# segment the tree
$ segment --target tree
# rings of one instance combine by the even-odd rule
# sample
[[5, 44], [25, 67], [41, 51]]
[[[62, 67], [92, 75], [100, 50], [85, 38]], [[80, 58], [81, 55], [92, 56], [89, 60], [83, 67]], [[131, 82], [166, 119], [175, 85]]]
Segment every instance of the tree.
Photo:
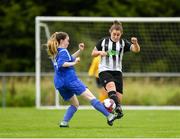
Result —
[[35, 15], [38, 15], [43, 9], [43, 7], [39, 6], [37, 6], [34, 2], [30, 1], [17, 2], [14, 0], [10, 0], [12, 1], [3, 1], [0, 3], [1, 7], [0, 8], [0, 12], [3, 14], [1, 18], [0, 27], [1, 31], [0, 36], [0, 42], [1, 42], [0, 46], [1, 64], [0, 71], [34, 71], [34, 62], [35, 50], [34, 43], [35, 45], [34, 38], [34, 24], [35, 26], [34, 19]]
[[28, 1], [14, 0], [0, 0], [0, 11], [1, 15], [0, 22], [0, 53], [1, 57], [0, 61], [1, 63], [0, 70], [1, 72], [14, 71], [18, 71], [22, 72], [27, 71], [35, 71], [35, 23], [35, 17], [38, 16], [99, 16], [130, 17], [162, 17], [160, 16], [169, 17], [179, 17], [180, 9], [180, 0], [153, 0], [149, 1], [145, 0], [92, 0], [52, 0], [32, 0]]

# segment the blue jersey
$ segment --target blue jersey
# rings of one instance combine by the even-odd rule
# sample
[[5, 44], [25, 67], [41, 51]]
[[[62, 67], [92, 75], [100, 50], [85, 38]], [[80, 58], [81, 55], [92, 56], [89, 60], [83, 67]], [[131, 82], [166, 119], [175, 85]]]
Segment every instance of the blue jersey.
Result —
[[77, 79], [77, 74], [76, 76], [75, 70], [73, 66], [67, 67], [62, 67], [62, 65], [66, 62], [73, 62], [75, 60], [69, 53], [67, 49], [63, 48], [57, 48], [58, 52], [56, 57], [54, 61], [53, 61], [55, 73], [54, 78], [55, 87], [58, 88], [65, 84], [69, 84], [68, 83]]
[[55, 87], [59, 92], [63, 98], [65, 100], [69, 100], [74, 94], [79, 95], [80, 95], [86, 90], [86, 86], [79, 80], [75, 72], [74, 66], [66, 67], [61, 66], [66, 62], [73, 62], [75, 60], [69, 53], [67, 49], [63, 48], [58, 48], [58, 52], [56, 57], [53, 62], [54, 66], [55, 73], [54, 77], [54, 81]]

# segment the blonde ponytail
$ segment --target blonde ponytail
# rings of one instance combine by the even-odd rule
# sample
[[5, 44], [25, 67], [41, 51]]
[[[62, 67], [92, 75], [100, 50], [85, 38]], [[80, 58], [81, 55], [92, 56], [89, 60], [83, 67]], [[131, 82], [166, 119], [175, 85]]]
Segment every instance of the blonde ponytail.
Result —
[[47, 52], [50, 57], [50, 58], [54, 59], [57, 53], [57, 49], [59, 45], [60, 41], [60, 40], [64, 40], [67, 36], [68, 34], [64, 32], [55, 32], [50, 38], [47, 43]]

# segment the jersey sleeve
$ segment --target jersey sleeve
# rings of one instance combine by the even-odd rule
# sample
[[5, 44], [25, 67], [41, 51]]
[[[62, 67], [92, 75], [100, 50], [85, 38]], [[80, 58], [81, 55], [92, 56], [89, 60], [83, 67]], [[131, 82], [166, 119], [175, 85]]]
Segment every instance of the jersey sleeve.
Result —
[[102, 45], [101, 45], [104, 38], [100, 40], [99, 40], [96, 45], [97, 50], [100, 51], [102, 50]]
[[74, 61], [74, 57], [73, 59], [72, 57], [67, 50], [62, 50], [64, 51], [60, 51], [58, 54], [56, 59], [57, 63], [57, 64], [59, 68], [63, 66], [62, 65], [66, 62], [69, 62]]
[[131, 47], [132, 43], [127, 40], [124, 40], [125, 44], [124, 48], [124, 52], [127, 52], [131, 50]]

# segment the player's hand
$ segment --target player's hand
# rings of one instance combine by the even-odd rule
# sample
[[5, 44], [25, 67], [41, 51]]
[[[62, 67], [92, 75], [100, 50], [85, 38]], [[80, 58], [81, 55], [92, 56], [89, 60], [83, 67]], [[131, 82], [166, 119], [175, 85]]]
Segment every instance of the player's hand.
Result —
[[99, 54], [102, 56], [106, 56], [107, 54], [107, 52], [103, 51], [99, 51]]
[[80, 51], [83, 51], [85, 46], [84, 43], [79, 43], [79, 47]]
[[138, 43], [138, 41], [136, 37], [133, 37], [131, 38], [132, 46], [131, 50], [136, 53], [139, 52], [140, 52], [140, 47]]
[[75, 60], [75, 62], [76, 64], [80, 62], [80, 57], [77, 57]]
[[137, 38], [136, 37], [132, 37], [131, 40], [132, 44], [137, 44], [138, 42]]

